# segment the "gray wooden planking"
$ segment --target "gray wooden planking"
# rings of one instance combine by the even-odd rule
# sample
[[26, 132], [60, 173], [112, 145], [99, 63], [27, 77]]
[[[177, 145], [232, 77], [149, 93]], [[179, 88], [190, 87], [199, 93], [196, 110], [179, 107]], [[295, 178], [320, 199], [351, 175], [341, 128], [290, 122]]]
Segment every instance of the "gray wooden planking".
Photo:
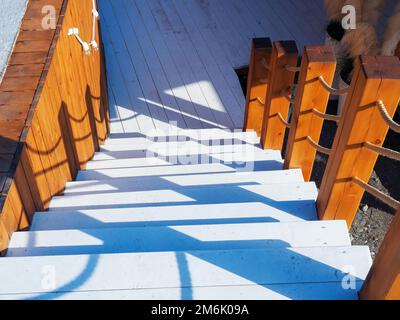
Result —
[[296, 40], [300, 49], [307, 44], [324, 43], [323, 30], [325, 22], [322, 0], [301, 2], [290, 0], [275, 1], [253, 0], [243, 1], [233, 0], [99, 0], [99, 7], [105, 46], [112, 115], [111, 131], [114, 133], [149, 132], [155, 129], [168, 130], [170, 121], [176, 121], [179, 128], [208, 128], [212, 127], [233, 128], [240, 128], [243, 122], [244, 104], [244, 97], [234, 69], [248, 63], [252, 37], [270, 37], [274, 40]]

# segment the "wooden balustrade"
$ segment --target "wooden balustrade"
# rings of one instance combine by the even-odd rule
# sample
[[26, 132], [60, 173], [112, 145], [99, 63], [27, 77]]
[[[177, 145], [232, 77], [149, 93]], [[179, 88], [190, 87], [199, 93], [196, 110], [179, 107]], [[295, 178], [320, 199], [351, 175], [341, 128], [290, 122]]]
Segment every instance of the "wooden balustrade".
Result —
[[267, 68], [270, 64], [272, 49], [272, 44], [269, 38], [255, 38], [252, 42], [248, 78], [245, 113], [244, 128], [244, 132], [249, 130], [257, 132], [258, 136], [261, 136], [262, 124], [265, 107], [264, 103], [267, 96], [269, 80], [269, 72]]
[[393, 220], [382, 244], [380, 250], [366, 279], [360, 294], [360, 298], [366, 300], [400, 300], [400, 243], [399, 239], [400, 231], [400, 210], [399, 210]]
[[287, 69], [287, 66], [292, 67], [297, 66], [298, 52], [295, 41], [281, 41], [274, 43], [271, 57], [268, 93], [265, 102], [265, 107], [261, 138], [261, 146], [265, 149], [281, 150], [284, 142], [284, 137], [287, 127], [281, 120], [286, 120], [288, 116], [295, 75], [293, 71]]
[[400, 96], [400, 61], [395, 57], [361, 57], [356, 67], [346, 103], [344, 109], [344, 113], [340, 122], [334, 143], [332, 154], [329, 159], [323, 179], [317, 201], [319, 217], [323, 219], [341, 219], [346, 220], [349, 227], [351, 226], [365, 190], [358, 184], [353, 182], [354, 177], [368, 183], [379, 154], [365, 148], [365, 143], [371, 143], [381, 147], [388, 131], [388, 126], [381, 116], [376, 104], [377, 100], [382, 100], [390, 116], [394, 115], [398, 105]]
[[[75, 39], [68, 36], [68, 28], [77, 27], [82, 38], [90, 41], [92, 30], [92, 1], [67, 0], [37, 0], [29, 3], [11, 59], [0, 88], [0, 136], [1, 205], [0, 224], [0, 251], [6, 250], [12, 232], [29, 227], [34, 211], [46, 210], [52, 197], [62, 192], [66, 182], [72, 180], [80, 169], [85, 168], [85, 163], [93, 157], [94, 153], [105, 140], [108, 133], [108, 106], [106, 78], [99, 26], [97, 25], [96, 41], [100, 44], [100, 51], [92, 51], [90, 55], [85, 55], [80, 45]], [[58, 24], [56, 30], [43, 30], [41, 23], [43, 16], [41, 12], [42, 6], [53, 4], [57, 11]]]
[[329, 85], [332, 85], [336, 67], [336, 58], [332, 47], [318, 46], [310, 46], [305, 48], [302, 58], [301, 70], [297, 86], [297, 92], [293, 108], [293, 113], [290, 131], [286, 151], [284, 168], [301, 168], [305, 180], [309, 182], [316, 155], [316, 150], [309, 142], [307, 138], [309, 137], [314, 141], [319, 141], [324, 120], [322, 117], [315, 113], [316, 110], [323, 115], [326, 111], [327, 106], [329, 99], [329, 93], [321, 84], [318, 78], [322, 76]]

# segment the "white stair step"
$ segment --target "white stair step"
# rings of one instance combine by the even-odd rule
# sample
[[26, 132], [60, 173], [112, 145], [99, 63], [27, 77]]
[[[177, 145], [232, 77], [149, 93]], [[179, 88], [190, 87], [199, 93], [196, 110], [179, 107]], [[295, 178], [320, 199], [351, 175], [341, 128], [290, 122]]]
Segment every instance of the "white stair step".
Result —
[[[356, 247], [291, 248], [242, 250], [173, 252], [88, 255], [78, 255], [7, 258], [0, 260], [0, 295], [14, 294], [30, 294], [31, 298], [46, 297], [46, 293], [80, 292], [89, 291], [124, 290], [158, 289], [163, 288], [191, 288], [194, 293], [197, 287], [214, 287], [227, 286], [228, 291], [233, 290], [231, 286], [259, 286], [279, 290], [275, 285], [296, 284], [304, 284], [327, 283], [335, 283], [339, 286], [345, 280], [354, 277], [354, 281], [363, 281], [371, 266], [371, 259], [368, 247]], [[300, 294], [295, 291], [277, 291], [288, 298], [297, 298]], [[220, 292], [220, 299], [225, 299], [224, 293]], [[232, 295], [227, 293], [227, 297]]]
[[7, 257], [92, 254], [141, 252], [212, 250], [249, 249], [275, 247], [312, 247], [335, 246], [351, 246], [348, 230], [345, 221], [318, 221], [314, 222], [268, 223], [255, 223], [208, 225], [177, 226], [145, 228], [121, 228], [70, 230], [17, 232], [13, 235], [9, 247]]
[[55, 210], [94, 209], [124, 207], [155, 206], [159, 205], [184, 204], [238, 203], [243, 202], [257, 202], [266, 203], [284, 209], [288, 212], [301, 201], [315, 201], [317, 194], [317, 189], [314, 183], [291, 183], [287, 184], [263, 185], [223, 186], [206, 186], [194, 188], [182, 188], [148, 191], [103, 193], [82, 195], [59, 196], [53, 198], [50, 204], [50, 211]]
[[168, 189], [185, 187], [221, 185], [260, 184], [271, 184], [297, 182], [304, 182], [303, 176], [300, 169], [292, 169], [294, 170], [274, 171], [246, 172], [242, 173], [220, 173], [208, 174], [186, 175], [164, 176], [140, 177], [112, 179], [106, 180], [99, 180], [68, 182], [64, 191], [64, 195], [101, 192], [121, 192], [136, 191]]
[[106, 141], [105, 146], [118, 145], [136, 145], [149, 144], [156, 141], [190, 141], [188, 140], [197, 141], [201, 141], [204, 143], [217, 140], [226, 140], [226, 143], [230, 142], [236, 144], [240, 143], [259, 144], [259, 139], [255, 132], [245, 132], [239, 131], [235, 132], [217, 129], [208, 129], [206, 130], [181, 130], [177, 132], [179, 133], [163, 134], [151, 133], [144, 135], [139, 134], [133, 137], [126, 137], [127, 135], [113, 135]]
[[[210, 155], [206, 154], [195, 154], [191, 155], [186, 153], [186, 152], [180, 155], [176, 154], [171, 156], [153, 155], [152, 154], [148, 155], [146, 151], [135, 151], [129, 154], [133, 157], [114, 159], [114, 156], [108, 153], [96, 154], [97, 160], [87, 162], [86, 170], [93, 169], [124, 168], [128, 168], [152, 166], [169, 165], [210, 164], [214, 163], [233, 164], [240, 167], [245, 163], [255, 162], [255, 164], [266, 161], [275, 161], [280, 164], [283, 162], [279, 152], [274, 152], [258, 150], [256, 152], [242, 153], [243, 152], [235, 153], [218, 153]], [[101, 154], [104, 158], [104, 160], [99, 160]]]
[[223, 140], [217, 140], [201, 142], [189, 140], [191, 141], [180, 141], [170, 142], [172, 141], [150, 142], [144, 141], [140, 143], [133, 144], [129, 143], [123, 143], [103, 145], [100, 149], [101, 152], [111, 152], [141, 150], [146, 150], [149, 152], [165, 155], [177, 154], [179, 152], [185, 152], [188, 154], [206, 154], [230, 152], [249, 152], [261, 150], [258, 145], [237, 142], [230, 140], [225, 141]]
[[77, 176], [76, 181], [96, 180], [102, 180], [119, 178], [138, 177], [177, 175], [194, 174], [226, 173], [231, 172], [241, 172], [264, 171], [282, 170], [282, 162], [275, 160], [257, 161], [257, 162], [252, 161], [248, 162], [227, 164], [218, 163], [204, 164], [164, 166], [128, 168], [104, 169], [97, 169], [80, 171]]
[[260, 285], [220, 286], [212, 286], [181, 288], [144, 289], [134, 290], [84, 291], [35, 294], [0, 295], [0, 300], [26, 300], [30, 299], [43, 300], [222, 300], [238, 300], [242, 301], [253, 300], [358, 300], [358, 293], [361, 289], [362, 285], [362, 281], [356, 281], [354, 290], [344, 290], [341, 282], [322, 283], [269, 284], [264, 286]]
[[316, 209], [314, 200], [310, 201], [293, 201], [294, 204], [280, 207], [272, 203], [270, 204], [258, 202], [232, 203], [177, 205], [131, 208], [127, 207], [123, 208], [93, 209], [80, 209], [68, 211], [36, 212], [30, 230], [55, 230], [72, 229], [103, 228], [161, 226], [166, 226], [233, 223], [279, 222], [311, 221], [317, 219]]

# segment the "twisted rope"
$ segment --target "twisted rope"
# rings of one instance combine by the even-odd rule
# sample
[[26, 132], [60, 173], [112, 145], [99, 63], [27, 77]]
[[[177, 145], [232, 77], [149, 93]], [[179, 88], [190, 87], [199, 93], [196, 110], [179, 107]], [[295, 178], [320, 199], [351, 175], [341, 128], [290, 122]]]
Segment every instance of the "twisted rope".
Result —
[[341, 118], [341, 116], [332, 115], [323, 113], [318, 110], [314, 108], [310, 111], [312, 111], [312, 113], [324, 119], [325, 120], [330, 121], [339, 122]]
[[382, 156], [389, 158], [393, 160], [400, 161], [400, 152], [399, 152], [372, 144], [368, 142], [366, 142], [363, 146], [370, 150], [377, 153]]
[[269, 71], [271, 70], [271, 69], [265, 58], [262, 58], [261, 61], [262, 66]]
[[327, 90], [330, 94], [335, 95], [344, 95], [348, 93], [349, 89], [349, 87], [348, 87], [341, 89], [337, 89], [332, 87], [327, 83], [323, 77], [324, 76], [319, 76], [318, 78], [320, 82], [326, 91]]
[[300, 67], [285, 65], [285, 68], [287, 71], [296, 73], [301, 71], [301, 67]]
[[262, 105], [265, 106], [265, 102], [264, 102], [258, 97], [255, 98], [249, 101], [252, 102], [257, 102]]
[[284, 124], [287, 128], [291, 128], [291, 123], [290, 123], [283, 118], [282, 114], [278, 112], [278, 113], [275, 114], [270, 117], [278, 117], [278, 118], [282, 124]]
[[400, 207], [400, 202], [389, 196], [383, 193], [382, 192], [366, 183], [357, 177], [353, 177], [351, 181], [362, 188], [367, 192], [375, 197], [392, 208], [397, 209]]
[[391, 117], [388, 112], [383, 102], [384, 101], [379, 100], [375, 103], [378, 108], [383, 119], [389, 127], [392, 130], [397, 133], [400, 133], [400, 124], [396, 123]]
[[309, 136], [307, 136], [307, 140], [311, 145], [313, 147], [319, 152], [324, 154], [327, 155], [331, 155], [332, 150], [321, 146], [317, 143]]

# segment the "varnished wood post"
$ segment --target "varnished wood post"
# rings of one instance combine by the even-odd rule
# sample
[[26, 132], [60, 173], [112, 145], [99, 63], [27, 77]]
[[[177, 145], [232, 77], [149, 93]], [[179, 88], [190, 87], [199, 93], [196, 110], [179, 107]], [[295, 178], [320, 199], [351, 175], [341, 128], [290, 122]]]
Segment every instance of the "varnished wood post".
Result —
[[324, 46], [313, 46], [311, 47], [306, 47], [303, 53], [301, 69], [298, 83], [293, 111], [292, 122], [287, 145], [285, 162], [284, 166], [286, 169], [291, 168], [301, 168], [306, 181], [310, 180], [312, 170], [316, 154], [316, 150], [311, 146], [307, 140], [308, 136], [318, 143], [324, 120], [311, 112], [315, 109], [322, 113], [326, 113], [326, 109], [329, 99], [329, 94], [323, 87], [318, 79], [321, 75], [330, 86], [332, 84], [336, 67], [336, 60], [333, 48]]
[[258, 136], [260, 136], [261, 132], [265, 107], [262, 103], [267, 95], [268, 87], [268, 78], [269, 72], [265, 66], [269, 66], [271, 57], [272, 45], [270, 38], [254, 38], [252, 41], [252, 45], [249, 68], [248, 77], [246, 101], [244, 127], [243, 131], [256, 131]]
[[378, 254], [360, 292], [360, 298], [364, 300], [400, 300], [400, 243], [399, 239], [400, 231], [400, 209], [396, 215], [382, 244]]
[[341, 219], [346, 220], [349, 227], [351, 226], [363, 195], [365, 191], [351, 180], [356, 177], [364, 181], [368, 182], [376, 162], [378, 155], [362, 146], [367, 142], [380, 146], [383, 144], [388, 130], [388, 125], [384, 122], [376, 105], [376, 100], [382, 100], [390, 116], [393, 116], [398, 105], [400, 94], [400, 60], [396, 57], [362, 57], [357, 64], [344, 110], [344, 114], [340, 122], [334, 143], [332, 155], [330, 156], [317, 200], [318, 212], [321, 219]]
[[273, 44], [270, 67], [269, 87], [267, 97], [265, 101], [265, 107], [261, 138], [261, 144], [264, 149], [282, 150], [286, 127], [279, 119], [278, 114], [280, 113], [285, 120], [288, 115], [290, 104], [288, 97], [291, 96], [295, 74], [287, 70], [285, 66], [297, 66], [298, 50], [294, 41], [280, 41]]

